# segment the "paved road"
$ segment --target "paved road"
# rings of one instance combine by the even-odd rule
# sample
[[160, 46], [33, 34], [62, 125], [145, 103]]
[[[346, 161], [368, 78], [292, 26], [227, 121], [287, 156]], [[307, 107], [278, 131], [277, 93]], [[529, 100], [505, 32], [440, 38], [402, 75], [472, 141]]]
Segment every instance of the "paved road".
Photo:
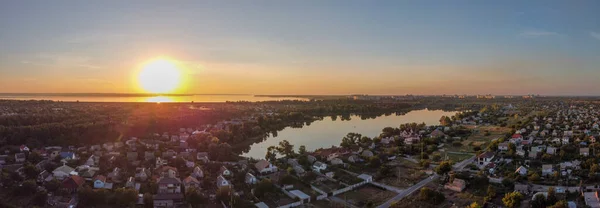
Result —
[[378, 208], [389, 208], [393, 203], [398, 201], [407, 196], [420, 189], [427, 184], [439, 177], [436, 173], [435, 175], [431, 176], [412, 186], [408, 188], [401, 193], [396, 196], [385, 203], [377, 207]]
[[477, 156], [474, 156], [470, 158], [462, 161], [453, 165], [454, 170], [457, 171], [462, 171], [467, 165], [473, 163], [476, 157]]

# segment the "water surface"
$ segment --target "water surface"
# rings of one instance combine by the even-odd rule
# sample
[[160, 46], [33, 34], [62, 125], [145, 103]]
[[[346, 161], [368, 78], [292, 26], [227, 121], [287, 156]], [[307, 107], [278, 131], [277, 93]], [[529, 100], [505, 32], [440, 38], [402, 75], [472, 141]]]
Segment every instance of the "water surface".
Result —
[[266, 150], [269, 146], [276, 146], [281, 140], [288, 140], [297, 150], [300, 145], [305, 145], [308, 151], [311, 151], [320, 148], [335, 146], [339, 146], [341, 140], [347, 133], [352, 132], [359, 133], [365, 136], [373, 137], [378, 136], [384, 127], [398, 127], [402, 124], [415, 122], [418, 123], [424, 123], [428, 125], [439, 125], [439, 119], [443, 116], [451, 116], [457, 113], [439, 110], [426, 110], [419, 110], [411, 111], [403, 115], [397, 115], [381, 116], [377, 118], [363, 120], [358, 116], [351, 116], [351, 120], [347, 121], [343, 121], [338, 117], [334, 122], [330, 116], [322, 120], [313, 122], [310, 126], [306, 126], [302, 128], [287, 128], [277, 133], [277, 137], [270, 136], [262, 142], [251, 145], [250, 150], [241, 156], [257, 158], [265, 158]]

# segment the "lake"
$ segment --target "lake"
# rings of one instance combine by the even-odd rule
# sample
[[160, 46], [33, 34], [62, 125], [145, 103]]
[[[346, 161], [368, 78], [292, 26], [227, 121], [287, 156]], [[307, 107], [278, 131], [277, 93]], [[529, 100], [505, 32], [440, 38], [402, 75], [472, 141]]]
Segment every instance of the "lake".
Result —
[[360, 133], [365, 136], [372, 137], [379, 136], [383, 128], [388, 127], [398, 127], [402, 124], [415, 122], [418, 123], [424, 123], [428, 125], [439, 125], [439, 119], [443, 116], [451, 116], [456, 114], [457, 112], [424, 109], [426, 110], [417, 110], [411, 111], [403, 115], [397, 115], [381, 116], [374, 119], [369, 119], [363, 120], [358, 116], [351, 116], [351, 120], [342, 121], [339, 116], [334, 122], [331, 117], [327, 117], [322, 120], [313, 122], [308, 126], [301, 128], [293, 128], [289, 127], [277, 133], [277, 137], [270, 136], [262, 142], [251, 145], [249, 151], [242, 154], [242, 156], [256, 158], [264, 158], [266, 151], [269, 146], [277, 146], [280, 141], [287, 140], [294, 145], [296, 152], [300, 145], [305, 145], [308, 151], [312, 151], [320, 148], [331, 147], [332, 145], [339, 146], [343, 137], [350, 132]]
[[70, 102], [134, 102], [169, 103], [167, 102], [216, 102], [239, 101], [248, 101], [252, 102], [265, 101], [290, 100], [308, 100], [303, 98], [285, 97], [266, 97], [250, 95], [187, 95], [165, 96], [150, 96], [138, 95], [116, 94], [106, 94], [80, 95], [76, 94], [72, 95], [58, 94], [54, 95], [50, 94], [0, 94], [0, 99], [17, 100], [46, 100]]

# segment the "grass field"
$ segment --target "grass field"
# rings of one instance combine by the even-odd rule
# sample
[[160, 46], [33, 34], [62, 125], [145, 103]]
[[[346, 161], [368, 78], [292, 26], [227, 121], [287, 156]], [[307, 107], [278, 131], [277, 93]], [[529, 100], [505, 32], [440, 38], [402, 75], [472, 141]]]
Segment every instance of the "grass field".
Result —
[[397, 195], [396, 193], [375, 187], [370, 185], [366, 185], [358, 189], [351, 191], [345, 193], [338, 196], [339, 198], [343, 199], [357, 207], [370, 207], [378, 205], [383, 203]]
[[452, 161], [453, 163], [457, 163], [472, 157], [475, 154], [461, 154], [446, 152], [448, 153], [441, 153], [442, 156], [447, 156], [448, 160]]
[[467, 152], [474, 153], [474, 147], [479, 147], [484, 150], [490, 143], [494, 139], [502, 137], [507, 133], [511, 132], [510, 128], [501, 127], [497, 126], [465, 126], [474, 132], [470, 136], [461, 142], [462, 146], [455, 146], [451, 144], [447, 144], [445, 147], [445, 151], [456, 152]]

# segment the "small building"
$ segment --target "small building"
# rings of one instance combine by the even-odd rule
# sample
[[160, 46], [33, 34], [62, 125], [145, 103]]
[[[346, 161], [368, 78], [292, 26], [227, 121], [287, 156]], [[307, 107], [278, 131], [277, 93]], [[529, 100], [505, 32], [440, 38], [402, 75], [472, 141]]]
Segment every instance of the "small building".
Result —
[[306, 203], [310, 203], [310, 199], [311, 197], [303, 192], [299, 190], [292, 190], [288, 192], [295, 196], [299, 199], [300, 199], [303, 204]]
[[55, 179], [62, 180], [70, 176], [71, 174], [75, 169], [65, 165], [64, 165], [55, 169], [52, 173]]
[[246, 173], [245, 179], [245, 183], [248, 184], [256, 184], [258, 181], [256, 177], [252, 174], [250, 173]]
[[17, 163], [21, 163], [25, 162], [26, 158], [26, 157], [25, 153], [18, 153], [16, 154], [15, 155], [15, 162]]
[[224, 176], [219, 175], [217, 178], [217, 187], [219, 188], [226, 187], [230, 187], [231, 185], [231, 184], [228, 180], [223, 177]]
[[200, 188], [200, 183], [195, 177], [189, 176], [183, 180], [184, 189], [185, 188], [186, 190], [190, 189], [194, 189], [199, 190]]
[[515, 173], [516, 173], [522, 176], [526, 176], [528, 171], [527, 168], [523, 167], [525, 166], [520, 166], [520, 167], [516, 169]]
[[93, 188], [98, 189], [104, 188], [105, 186], [106, 181], [106, 177], [102, 175], [98, 175], [94, 177], [92, 181], [93, 181]]
[[259, 160], [255, 165], [256, 170], [262, 174], [272, 173], [277, 171], [278, 169], [277, 167], [273, 165], [269, 162], [265, 160]]
[[589, 156], [589, 148], [585, 147], [587, 148], [580, 148], [579, 151], [580, 155], [585, 157]]
[[338, 158], [334, 158], [329, 162], [333, 165], [342, 165], [344, 164], [342, 160]]
[[69, 177], [68, 177], [62, 181], [62, 189], [65, 191], [72, 193], [76, 192], [79, 188], [83, 186], [86, 180], [79, 176], [74, 175]]
[[318, 161], [313, 164], [312, 169], [318, 172], [323, 171], [321, 170], [326, 170], [327, 168], [327, 164], [323, 163], [319, 161]]
[[364, 157], [369, 158], [374, 156], [373, 152], [369, 150], [364, 150], [366, 151], [363, 151], [361, 155]]
[[464, 180], [460, 179], [454, 179], [452, 183], [449, 183], [444, 186], [447, 189], [452, 190], [458, 192], [462, 192], [466, 187], [466, 182]]
[[478, 165], [482, 166], [486, 166], [491, 163], [494, 157], [495, 156], [493, 152], [488, 152], [490, 151], [482, 153], [478, 156], [477, 157], [477, 161]]
[[499, 143], [498, 146], [498, 150], [503, 151], [508, 151], [509, 149], [509, 143], [507, 142], [502, 142], [504, 143]]
[[597, 191], [595, 192], [584, 192], [583, 195], [585, 202], [586, 205], [592, 208], [600, 208], [600, 198], [598, 193]]
[[231, 176], [232, 174], [233, 173], [224, 166], [221, 166], [220, 170], [219, 171], [220, 175], [225, 176]]
[[192, 176], [198, 179], [202, 178], [204, 177], [203, 170], [198, 166], [197, 166], [193, 169]]
[[543, 165], [542, 166], [542, 176], [546, 176], [552, 174], [554, 170], [553, 169], [553, 165], [551, 164], [545, 164]]

